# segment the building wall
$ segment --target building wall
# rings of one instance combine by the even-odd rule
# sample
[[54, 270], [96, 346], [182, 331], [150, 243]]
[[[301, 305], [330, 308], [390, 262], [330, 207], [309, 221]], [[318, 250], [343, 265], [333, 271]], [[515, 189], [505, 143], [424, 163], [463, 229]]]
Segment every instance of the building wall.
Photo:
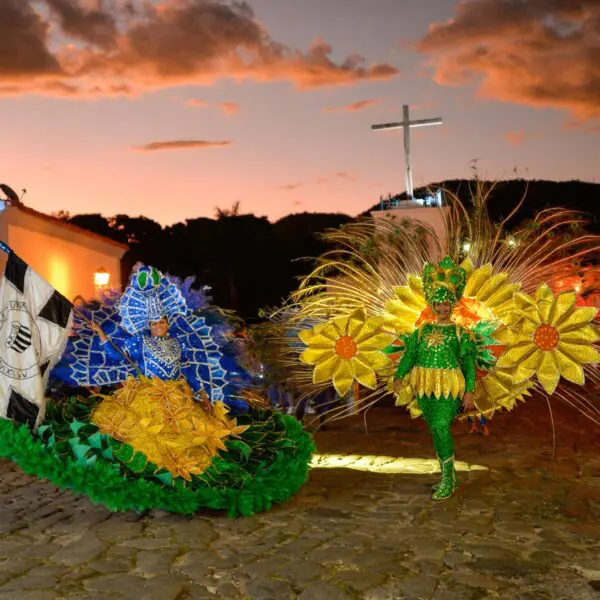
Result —
[[[60, 224], [22, 211], [17, 207], [9, 207], [0, 214], [0, 238], [8, 244], [19, 256], [56, 289], [71, 301], [78, 294], [89, 300], [97, 296], [97, 290], [94, 284], [94, 274], [101, 266], [110, 273], [110, 286], [120, 288], [121, 284], [121, 258], [126, 249], [113, 244], [98, 236], [91, 236]], [[1, 267], [4, 267], [5, 257], [0, 255]]]

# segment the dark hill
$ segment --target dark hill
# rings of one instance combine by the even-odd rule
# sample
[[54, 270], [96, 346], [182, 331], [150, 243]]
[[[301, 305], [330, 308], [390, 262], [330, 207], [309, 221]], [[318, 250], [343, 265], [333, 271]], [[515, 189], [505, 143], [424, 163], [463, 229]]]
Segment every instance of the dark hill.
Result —
[[[590, 217], [589, 230], [600, 233], [600, 184], [580, 181], [572, 181], [556, 182], [544, 180], [532, 180], [514, 179], [494, 182], [482, 182], [485, 186], [493, 188], [488, 204], [490, 215], [494, 220], [507, 216], [524, 195], [525, 200], [518, 218], [520, 220], [530, 218], [544, 208], [561, 206], [565, 208], [582, 211]], [[416, 198], [423, 197], [429, 194], [430, 190], [441, 188], [457, 195], [465, 205], [469, 206], [475, 185], [475, 180], [447, 180], [414, 190]], [[398, 200], [407, 200], [407, 194], [403, 193], [392, 197]], [[380, 209], [380, 202], [362, 214], [367, 215], [370, 211]]]

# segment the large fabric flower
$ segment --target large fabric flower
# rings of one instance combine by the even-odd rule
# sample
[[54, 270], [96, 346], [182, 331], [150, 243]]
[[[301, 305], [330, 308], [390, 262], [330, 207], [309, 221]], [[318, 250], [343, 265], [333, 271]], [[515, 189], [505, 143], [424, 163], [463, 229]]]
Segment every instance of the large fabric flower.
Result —
[[539, 382], [547, 393], [551, 394], [555, 391], [561, 377], [575, 384], [583, 385], [585, 381], [584, 365], [600, 363], [600, 352], [593, 346], [600, 338], [598, 330], [592, 323], [597, 313], [596, 308], [580, 308], [576, 306], [576, 293], [562, 293], [555, 297], [549, 286], [543, 283], [538, 289], [534, 298], [524, 293], [515, 294], [515, 310], [506, 318], [508, 329], [505, 335], [506, 350], [498, 360], [498, 367], [514, 368], [514, 382], [518, 384], [536, 375]]
[[383, 329], [384, 317], [367, 317], [362, 309], [358, 309], [348, 316], [335, 318], [324, 324], [318, 325], [309, 330], [304, 330], [299, 333], [299, 337], [308, 348], [301, 353], [300, 360], [306, 364], [315, 365], [313, 373], [313, 384], [319, 384], [331, 380], [337, 393], [342, 397], [348, 392], [354, 380], [370, 389], [376, 389], [377, 385], [376, 371], [392, 364], [391, 360], [381, 351], [395, 340], [396, 335]]
[[[428, 307], [425, 298], [422, 279], [420, 276], [410, 274], [407, 279], [406, 285], [395, 288], [394, 293], [395, 297], [385, 303], [385, 315], [386, 319], [395, 330], [400, 333], [410, 333], [421, 319]], [[432, 321], [435, 315], [431, 314]]]
[[466, 260], [461, 265], [468, 273], [466, 286], [463, 297], [456, 307], [454, 313], [454, 321], [466, 327], [471, 327], [481, 320], [498, 320], [503, 321], [505, 316], [514, 309], [514, 296], [521, 288], [520, 283], [510, 283], [508, 272], [495, 272], [491, 264], [486, 264], [481, 267], [474, 269], [470, 261]]

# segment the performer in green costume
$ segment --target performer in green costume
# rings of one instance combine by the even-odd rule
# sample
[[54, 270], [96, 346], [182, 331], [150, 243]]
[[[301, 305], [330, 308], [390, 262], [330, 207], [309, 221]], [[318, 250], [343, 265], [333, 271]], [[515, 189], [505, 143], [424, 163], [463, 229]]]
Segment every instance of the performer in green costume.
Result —
[[[436, 501], [451, 497], [456, 486], [453, 443], [449, 428], [462, 403], [465, 417], [489, 416], [500, 410], [511, 410], [538, 390], [547, 397], [561, 391], [560, 384], [569, 381], [569, 389], [562, 392], [572, 406], [594, 421], [593, 409], [583, 392], [586, 381], [597, 381], [600, 361], [600, 334], [597, 309], [577, 305], [583, 289], [557, 291], [557, 277], [570, 264], [565, 252], [575, 257], [592, 256], [600, 247], [600, 237], [573, 229], [567, 222], [580, 223], [582, 216], [560, 208], [546, 209], [525, 226], [508, 231], [505, 222], [495, 223], [489, 220], [487, 202], [491, 195], [479, 186], [468, 208], [455, 197], [447, 197], [449, 209], [443, 236], [422, 222], [381, 215], [345, 226], [324, 236], [335, 248], [323, 254], [284, 307], [272, 315], [274, 336], [282, 349], [278, 367], [306, 394], [317, 394], [331, 383], [341, 398], [358, 382], [365, 391], [350, 405], [343, 403], [326, 409], [326, 422], [365, 412], [394, 390], [397, 405], [407, 408], [412, 418], [425, 417], [441, 464], [442, 478], [433, 496]], [[289, 343], [289, 331], [296, 331], [304, 347]], [[432, 251], [447, 257], [433, 265]], [[569, 235], [556, 237], [567, 226]], [[518, 207], [510, 214], [513, 221]]]
[[425, 298], [436, 315], [437, 322], [421, 324], [407, 339], [404, 353], [396, 370], [394, 388], [398, 391], [403, 384], [403, 379], [407, 377], [430, 432], [440, 465], [442, 478], [439, 485], [434, 487], [433, 500], [443, 500], [449, 498], [455, 491], [457, 484], [456, 472], [454, 468], [454, 447], [450, 427], [462, 403], [467, 410], [472, 407], [476, 377], [476, 352], [472, 334], [466, 329], [452, 322], [450, 318], [454, 307], [462, 295], [466, 282], [466, 270], [456, 266], [450, 258], [446, 257], [436, 266], [429, 264], [424, 269], [423, 278]]

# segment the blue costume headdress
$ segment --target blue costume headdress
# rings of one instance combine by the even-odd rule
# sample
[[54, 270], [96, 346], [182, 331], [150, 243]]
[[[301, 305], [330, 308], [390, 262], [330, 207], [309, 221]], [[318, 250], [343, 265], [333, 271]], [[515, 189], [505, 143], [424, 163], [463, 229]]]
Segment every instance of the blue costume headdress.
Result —
[[121, 325], [125, 331], [133, 335], [147, 330], [151, 321], [159, 321], [164, 315], [168, 320], [178, 315], [185, 315], [187, 311], [186, 301], [178, 287], [172, 283], [154, 267], [141, 266], [132, 273], [129, 284], [119, 302], [118, 311], [121, 318]]

